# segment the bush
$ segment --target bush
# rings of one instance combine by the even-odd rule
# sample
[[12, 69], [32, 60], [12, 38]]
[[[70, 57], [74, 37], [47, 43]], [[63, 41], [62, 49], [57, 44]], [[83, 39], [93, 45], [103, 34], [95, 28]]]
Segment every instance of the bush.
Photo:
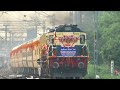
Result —
[[[115, 75], [111, 76], [110, 67], [106, 65], [100, 65], [102, 66], [97, 66], [97, 70], [96, 68], [97, 73], [100, 77], [100, 79], [120, 79], [120, 75], [116, 76]], [[94, 64], [88, 64], [88, 74], [83, 78], [86, 79], [95, 79], [95, 75]]]

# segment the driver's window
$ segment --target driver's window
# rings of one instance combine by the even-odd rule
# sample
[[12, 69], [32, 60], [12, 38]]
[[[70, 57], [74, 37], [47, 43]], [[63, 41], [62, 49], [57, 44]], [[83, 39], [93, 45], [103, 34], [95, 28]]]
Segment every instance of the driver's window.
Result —
[[85, 35], [80, 35], [80, 44], [85, 44]]
[[49, 39], [50, 44], [54, 44], [54, 39], [52, 34], [51, 36], [50, 34]]

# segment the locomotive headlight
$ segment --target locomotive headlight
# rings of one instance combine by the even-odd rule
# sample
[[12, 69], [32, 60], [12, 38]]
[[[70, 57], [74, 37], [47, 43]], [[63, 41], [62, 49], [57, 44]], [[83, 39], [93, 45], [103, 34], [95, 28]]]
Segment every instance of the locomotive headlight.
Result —
[[78, 64], [78, 68], [84, 68], [84, 63], [83, 62], [79, 62]]
[[59, 66], [58, 62], [54, 62], [53, 67], [54, 68], [58, 68]]

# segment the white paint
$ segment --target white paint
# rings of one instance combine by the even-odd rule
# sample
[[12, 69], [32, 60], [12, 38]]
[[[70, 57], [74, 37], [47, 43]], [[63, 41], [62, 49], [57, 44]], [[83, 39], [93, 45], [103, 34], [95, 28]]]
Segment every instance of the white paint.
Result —
[[30, 78], [26, 77], [26, 79], [34, 79], [33, 76], [30, 76]]
[[98, 75], [96, 75], [96, 79], [100, 79], [100, 76]]
[[22, 77], [22, 75], [17, 75], [17, 77]]
[[115, 61], [111, 60], [111, 77], [113, 75], [114, 71], [114, 62]]

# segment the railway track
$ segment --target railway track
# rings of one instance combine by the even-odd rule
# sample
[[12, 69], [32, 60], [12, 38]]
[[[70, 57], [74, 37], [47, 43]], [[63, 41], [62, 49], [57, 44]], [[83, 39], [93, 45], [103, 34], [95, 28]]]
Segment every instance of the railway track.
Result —
[[12, 74], [13, 74], [12, 70], [11, 70], [7, 67], [3, 67], [5, 68], [1, 68], [0, 71], [0, 79], [14, 79], [11, 77], [8, 76]]
[[[20, 75], [13, 73], [11, 69], [10, 71], [10, 68], [5, 67], [5, 68], [0, 69], [0, 79], [53, 79], [51, 78], [40, 78], [32, 76], [28, 76]], [[54, 78], [57, 79], [76, 79], [78, 78]], [[80, 78], [78, 79], [83, 79], [84, 78]]]
[[47, 79], [45, 78], [36, 78], [32, 76], [28, 76], [20, 75], [13, 73], [12, 70], [8, 69], [10, 68], [4, 67], [6, 68], [1, 68], [0, 71], [0, 79]]
[[0, 75], [0, 79], [13, 79], [11, 78], [6, 76]]

